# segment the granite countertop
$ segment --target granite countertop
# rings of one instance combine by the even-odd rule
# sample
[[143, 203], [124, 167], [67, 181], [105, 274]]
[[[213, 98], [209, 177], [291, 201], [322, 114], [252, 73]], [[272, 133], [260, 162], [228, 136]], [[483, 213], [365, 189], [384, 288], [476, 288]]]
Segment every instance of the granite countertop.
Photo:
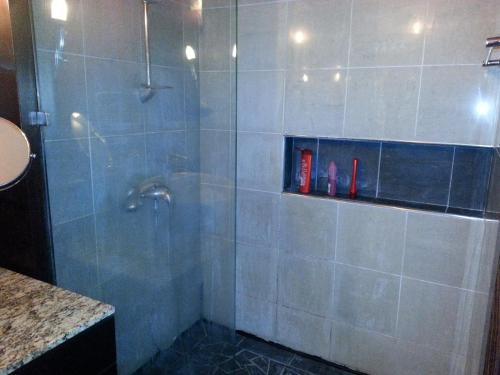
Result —
[[114, 313], [114, 307], [74, 293], [8, 270], [0, 268], [0, 375], [8, 374], [25, 364], [29, 362]]

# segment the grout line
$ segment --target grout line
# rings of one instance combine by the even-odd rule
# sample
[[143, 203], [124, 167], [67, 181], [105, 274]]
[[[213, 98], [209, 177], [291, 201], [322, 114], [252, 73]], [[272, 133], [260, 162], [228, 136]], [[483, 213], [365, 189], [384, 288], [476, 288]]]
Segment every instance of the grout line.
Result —
[[395, 326], [395, 330], [394, 334], [397, 338], [398, 334], [399, 318], [401, 298], [401, 297], [403, 274], [404, 265], [406, 253], [406, 241], [407, 237], [408, 219], [408, 213], [406, 213], [405, 216], [404, 232], [403, 239], [403, 245], [401, 261], [400, 276], [399, 285], [399, 289], [397, 305], [396, 319]]
[[88, 141], [90, 172], [90, 178], [92, 201], [94, 232], [95, 259], [96, 263], [96, 271], [97, 285], [101, 286], [101, 269], [99, 251], [98, 242], [97, 219], [95, 199], [95, 187], [94, 176], [92, 142], [91, 131], [92, 125], [92, 121], [87, 118], [91, 118], [89, 114], [90, 109], [87, 71], [88, 70], [87, 63], [88, 58], [86, 54], [87, 50], [86, 37], [86, 32], [84, 16], [84, 7], [83, 2], [80, 5], [80, 16], [82, 31], [82, 42], [83, 62], [85, 89], [85, 104], [86, 108]]
[[[283, 196], [280, 192], [279, 194], [278, 201], [278, 211], [277, 242], [277, 259], [276, 282], [276, 293], [274, 321], [272, 328], [272, 336], [277, 338], [278, 334], [278, 315], [280, 296], [280, 289], [279, 284], [281, 265], [281, 237], [283, 228], [282, 227], [282, 216]], [[286, 71], [283, 77], [283, 92], [282, 115], [282, 119], [281, 128], [282, 132], [281, 137], [284, 133], [285, 125], [286, 82], [287, 76]], [[288, 15], [289, 11], [288, 0], [285, 5], [285, 29], [288, 30]], [[288, 66], [288, 45], [285, 52], [285, 66]], [[283, 145], [285, 151], [286, 149], [286, 138], [283, 136]], [[292, 145], [292, 162], [293, 160], [293, 149], [294, 145]], [[283, 158], [283, 163], [286, 161]], [[293, 179], [292, 184], [293, 186]]]
[[[344, 107], [342, 125], [342, 136], [346, 135], [345, 134], [346, 119], [347, 111], [348, 88], [349, 84], [350, 77], [349, 70], [347, 70], [345, 80], [345, 88], [344, 103]], [[347, 69], [349, 69], [350, 65], [350, 60], [352, 40], [352, 25], [354, 6], [354, 0], [351, 0], [350, 14], [349, 27], [348, 46], [347, 57]]]
[[334, 264], [339, 265], [360, 270], [378, 273], [381, 274], [398, 278], [402, 275], [389, 272], [379, 270], [357, 265], [348, 264], [343, 262], [335, 261]]
[[[285, 133], [285, 127], [286, 115], [285, 117], [287, 97], [286, 92], [287, 85], [288, 69], [288, 63], [289, 47], [289, 43], [285, 43], [285, 49], [284, 53], [285, 59], [284, 64], [285, 68], [281, 70], [284, 72], [283, 77], [283, 91], [282, 98], [283, 96], [282, 111], [281, 136]], [[285, 10], [284, 29], [286, 30], [288, 36], [289, 22], [289, 2], [287, 1], [285, 5]]]
[[[127, 63], [132, 64], [145, 65], [144, 61], [140, 60], [133, 60], [117, 58], [109, 57], [104, 57], [86, 54], [84, 51], [84, 53], [66, 52], [68, 51], [59, 52], [54, 49], [41, 48], [37, 48], [37, 52], [47, 53], [51, 53], [57, 52], [63, 56], [71, 56], [91, 59], [105, 61]], [[186, 70], [186, 68], [177, 66], [169, 65], [152, 64], [152, 67], [163, 68], [177, 70]], [[82, 42], [85, 44], [85, 41]]]
[[380, 141], [379, 150], [378, 166], [377, 175], [377, 184], [376, 189], [375, 198], [379, 198], [380, 180], [381, 165], [382, 151], [383, 143], [384, 142]]
[[[421, 62], [419, 66], [420, 70], [418, 86], [417, 95], [417, 99], [415, 119], [414, 130], [414, 138], [417, 139], [418, 121], [420, 109], [420, 104], [423, 75], [423, 70], [425, 58], [426, 40], [427, 34], [426, 30], [423, 35], [422, 48], [422, 53]], [[426, 5], [425, 16], [426, 21], [429, 15], [429, 1]], [[439, 66], [437, 65], [427, 65], [430, 66]]]
[[452, 166], [451, 165], [450, 178], [448, 190], [448, 194], [446, 206], [446, 209], [450, 208], [449, 207], [451, 195], [451, 191], [453, 178], [454, 168], [455, 161], [456, 147], [453, 147]]
[[44, 142], [45, 144], [50, 143], [65, 142], [78, 141], [85, 141], [89, 139], [89, 132], [87, 132], [87, 136], [83, 137], [68, 138], [52, 139], [44, 139]]
[[318, 191], [319, 170], [319, 140], [317, 137], [316, 141], [316, 145], [315, 162], [314, 160], [315, 166], [315, 174], [317, 174], [313, 177], [315, 177], [315, 191]]
[[57, 222], [53, 222], [52, 225], [54, 226], [58, 226], [70, 223], [83, 219], [87, 218], [92, 217], [94, 216], [94, 212], [91, 212], [86, 214], [73, 217], [69, 219]]
[[336, 218], [335, 233], [334, 252], [333, 256], [333, 260], [335, 263], [337, 258], [338, 244], [338, 240], [340, 217], [340, 210], [341, 208], [339, 204], [337, 202], [336, 213]]

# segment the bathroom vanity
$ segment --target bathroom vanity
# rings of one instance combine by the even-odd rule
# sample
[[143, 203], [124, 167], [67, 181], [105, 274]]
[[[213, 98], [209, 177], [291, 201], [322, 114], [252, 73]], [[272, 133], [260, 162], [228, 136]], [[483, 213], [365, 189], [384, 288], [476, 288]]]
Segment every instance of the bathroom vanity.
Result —
[[114, 307], [11, 271], [0, 268], [0, 375], [13, 374], [19, 375], [46, 374], [56, 375], [61, 374], [92, 374], [107, 375], [116, 374], [116, 358], [114, 328]]

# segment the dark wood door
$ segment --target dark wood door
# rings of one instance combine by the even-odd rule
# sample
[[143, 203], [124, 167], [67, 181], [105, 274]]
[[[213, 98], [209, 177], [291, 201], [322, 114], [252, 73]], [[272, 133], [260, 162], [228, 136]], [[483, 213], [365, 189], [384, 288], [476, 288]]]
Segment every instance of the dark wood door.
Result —
[[49, 282], [54, 282], [54, 272], [50, 233], [50, 219], [48, 208], [47, 188], [45, 172], [43, 146], [40, 128], [29, 125], [29, 112], [38, 110], [35, 67], [33, 54], [32, 27], [30, 5], [28, 0], [0, 0], [0, 115], [20, 126], [29, 139], [32, 151], [36, 156], [26, 177], [20, 182], [8, 190], [0, 191], [0, 266]]

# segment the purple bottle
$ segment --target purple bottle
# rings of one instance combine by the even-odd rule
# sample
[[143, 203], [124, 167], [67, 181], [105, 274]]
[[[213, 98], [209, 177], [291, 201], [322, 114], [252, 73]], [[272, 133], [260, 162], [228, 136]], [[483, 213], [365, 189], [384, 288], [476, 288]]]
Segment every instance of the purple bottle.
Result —
[[328, 190], [327, 192], [329, 196], [335, 196], [336, 194], [336, 186], [337, 168], [335, 162], [331, 161], [328, 168]]

